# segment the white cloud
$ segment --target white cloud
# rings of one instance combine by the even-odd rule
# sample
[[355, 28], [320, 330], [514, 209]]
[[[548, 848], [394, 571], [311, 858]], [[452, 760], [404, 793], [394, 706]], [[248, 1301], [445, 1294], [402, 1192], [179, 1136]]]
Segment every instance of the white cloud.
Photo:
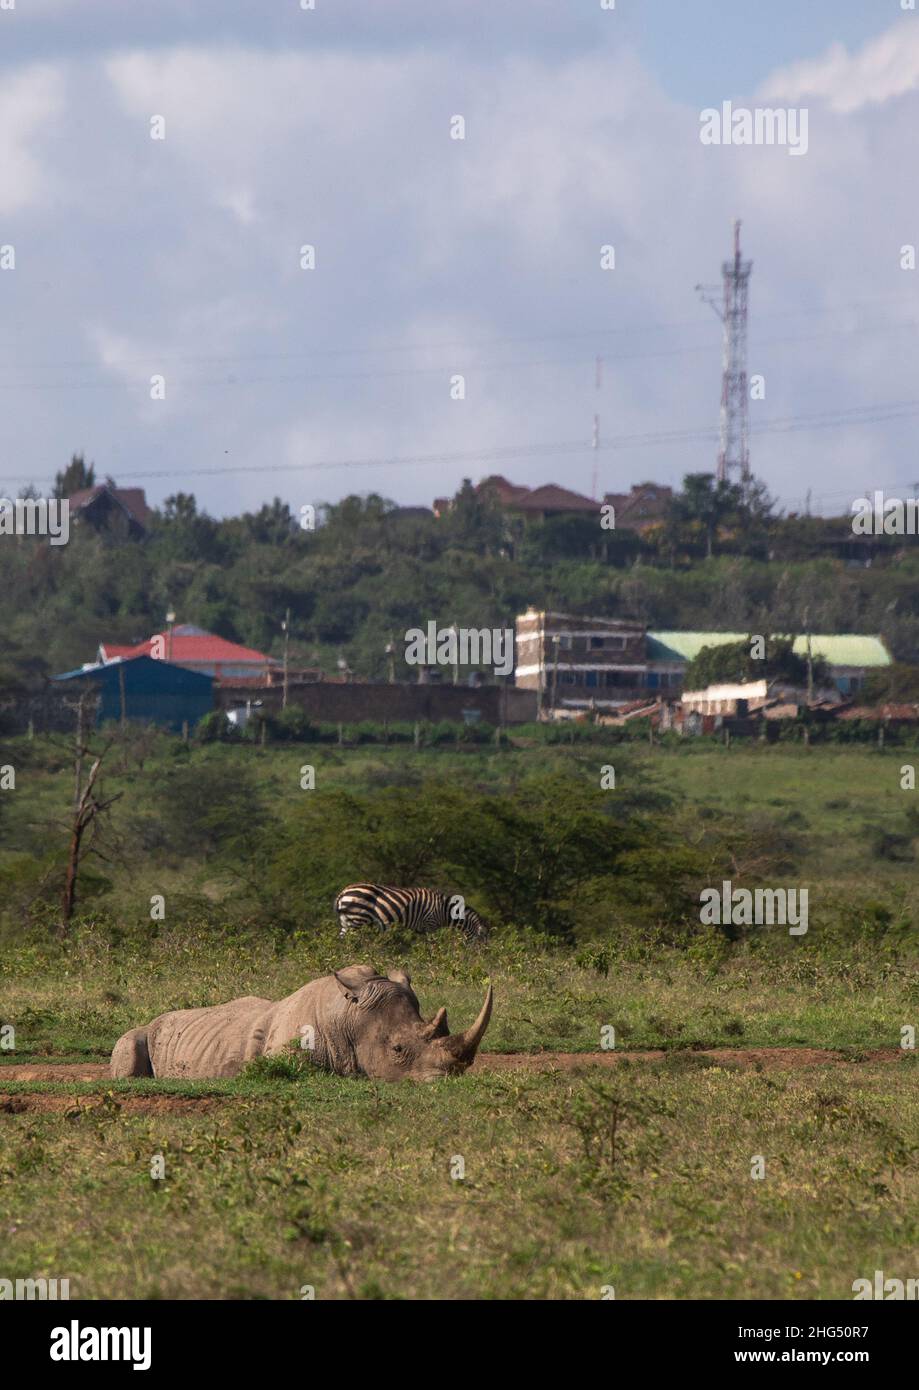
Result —
[[914, 16], [896, 24], [852, 54], [840, 43], [834, 43], [822, 57], [790, 64], [771, 74], [761, 86], [761, 95], [783, 99], [794, 104], [811, 97], [824, 101], [831, 110], [842, 113], [854, 112], [869, 104], [880, 104], [919, 89], [919, 21]]
[[[587, 491], [594, 461], [589, 452], [519, 459], [271, 475], [268, 463], [487, 451], [506, 445], [590, 438], [594, 412], [604, 441], [613, 435], [718, 424], [720, 331], [692, 286], [717, 279], [735, 213], [744, 218], [744, 252], [753, 256], [750, 370], [767, 373], [767, 402], [753, 413], [783, 415], [911, 396], [911, 336], [870, 331], [872, 320], [904, 320], [917, 282], [896, 268], [900, 244], [919, 240], [912, 186], [894, 152], [910, 148], [919, 96], [846, 112], [830, 84], [806, 157], [791, 160], [783, 149], [701, 147], [697, 111], [669, 100], [633, 53], [483, 58], [433, 45], [372, 51], [180, 46], [74, 58], [43, 89], [30, 69], [7, 80], [0, 106], [18, 82], [12, 159], [37, 275], [9, 277], [0, 359], [50, 364], [22, 370], [32, 393], [5, 392], [0, 448], [38, 475], [82, 446], [116, 476], [149, 467], [174, 469], [178, 477], [150, 484], [152, 500], [187, 485], [215, 512], [257, 505], [265, 495], [379, 490], [402, 501], [424, 501], [495, 468], [528, 483], [556, 480]], [[887, 452], [895, 475], [909, 425], [840, 437], [830, 432], [754, 439], [754, 464], [781, 495], [864, 483], [865, 463]], [[601, 486], [617, 491], [645, 475], [667, 482], [713, 463], [714, 445], [599, 454]], [[822, 307], [882, 297], [879, 308], [851, 311], [851, 333], [832, 333]], [[181, 469], [252, 464], [247, 474], [183, 479]], [[468, 372], [466, 402], [449, 401], [451, 372]], [[167, 375], [167, 402], [149, 401], [149, 375]], [[51, 189], [60, 217], [27, 220]], [[616, 245], [617, 270], [600, 271], [600, 245]], [[317, 246], [316, 270], [299, 269], [299, 246]], [[149, 140], [151, 115], [166, 116], [166, 141]], [[454, 113], [467, 117], [466, 141], [448, 138]], [[42, 140], [56, 98], [60, 140]], [[595, 392], [593, 356], [604, 353], [603, 390]], [[92, 362], [71, 370], [60, 365], [87, 350]]]
[[0, 130], [3, 136], [0, 146], [0, 215], [10, 215], [47, 197], [49, 186], [41, 160], [34, 148], [62, 106], [61, 75], [59, 70], [47, 65], [28, 68], [10, 77], [5, 73], [0, 89]]

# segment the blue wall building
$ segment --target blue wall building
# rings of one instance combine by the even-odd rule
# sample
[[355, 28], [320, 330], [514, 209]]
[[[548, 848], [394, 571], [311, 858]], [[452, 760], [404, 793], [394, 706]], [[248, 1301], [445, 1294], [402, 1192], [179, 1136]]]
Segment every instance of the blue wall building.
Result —
[[154, 724], [179, 732], [186, 721], [190, 728], [214, 708], [214, 677], [144, 655], [133, 658], [80, 668], [51, 678], [57, 685], [72, 684], [75, 692], [80, 688], [96, 688], [100, 696], [96, 723], [125, 719]]

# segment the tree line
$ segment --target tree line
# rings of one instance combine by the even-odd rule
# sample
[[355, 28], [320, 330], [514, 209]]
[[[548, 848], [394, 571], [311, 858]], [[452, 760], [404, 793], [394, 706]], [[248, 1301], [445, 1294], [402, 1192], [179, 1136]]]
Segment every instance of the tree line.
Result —
[[[131, 643], [163, 630], [167, 613], [234, 640], [280, 656], [285, 613], [291, 610], [290, 664], [334, 671], [341, 661], [360, 678], [386, 680], [391, 670], [402, 680], [418, 675], [401, 661], [404, 632], [431, 619], [471, 627], [507, 627], [530, 605], [639, 620], [658, 628], [800, 633], [806, 612], [812, 632], [880, 632], [903, 663], [919, 663], [919, 549], [914, 538], [880, 538], [871, 567], [854, 563], [845, 554], [847, 520], [779, 516], [763, 485], [719, 482], [709, 474], [689, 474], [665, 515], [642, 533], [621, 528], [603, 532], [595, 516], [561, 516], [526, 522], [466, 480], [441, 516], [401, 508], [375, 493], [317, 505], [316, 529], [303, 529], [298, 511], [279, 498], [242, 515], [220, 519], [210, 516], [191, 493], [176, 492], [155, 511], [147, 535], [132, 541], [117, 527], [76, 522], [68, 546], [51, 547], [40, 537], [4, 537], [0, 546], [0, 580], [6, 604], [0, 662], [0, 693], [39, 688], [48, 676], [93, 659], [100, 642]], [[65, 496], [97, 482], [95, 467], [76, 455], [55, 480], [56, 495]]]

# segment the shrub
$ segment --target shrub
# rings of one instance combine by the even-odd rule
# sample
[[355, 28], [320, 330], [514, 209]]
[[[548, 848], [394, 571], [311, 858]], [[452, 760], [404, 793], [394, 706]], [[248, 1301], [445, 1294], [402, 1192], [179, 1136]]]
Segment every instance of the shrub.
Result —
[[228, 741], [239, 736], [235, 726], [231, 723], [223, 710], [212, 710], [201, 718], [195, 728], [195, 738], [201, 743], [209, 743], [219, 741]]

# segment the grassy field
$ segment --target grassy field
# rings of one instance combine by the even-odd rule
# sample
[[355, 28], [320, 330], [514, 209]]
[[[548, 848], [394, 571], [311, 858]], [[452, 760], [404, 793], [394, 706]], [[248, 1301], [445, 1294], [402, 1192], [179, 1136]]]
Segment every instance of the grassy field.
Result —
[[16, 1025], [16, 1053], [0, 1053], [0, 1075], [4, 1061], [62, 1057], [103, 1058], [121, 1033], [171, 1008], [201, 1006], [252, 993], [279, 999], [318, 974], [363, 959], [382, 968], [407, 967], [426, 1016], [444, 1004], [454, 1027], [467, 1025], [477, 1014], [486, 980], [493, 982], [496, 998], [494, 1017], [483, 1045], [484, 1051], [597, 1050], [603, 1026], [613, 1025], [618, 1046], [629, 1048], [798, 1045], [863, 1049], [899, 1046], [901, 1027], [914, 1018], [919, 1007], [919, 985], [913, 959], [874, 957], [868, 948], [839, 960], [811, 954], [796, 943], [779, 956], [740, 949], [726, 954], [718, 943], [687, 951], [662, 948], [643, 961], [535, 947], [506, 941], [470, 954], [457, 940], [416, 942], [398, 954], [375, 941], [343, 951], [338, 939], [291, 942], [281, 954], [272, 941], [215, 942], [213, 937], [177, 927], [142, 945], [129, 940], [114, 948], [103, 934], [85, 930], [71, 945], [9, 948], [0, 962], [0, 1017]]
[[[919, 1267], [919, 1090], [914, 1055], [883, 1064], [865, 1054], [898, 1047], [903, 1026], [919, 1023], [919, 884], [910, 837], [910, 795], [898, 783], [908, 752], [696, 746], [674, 751], [639, 747], [482, 750], [203, 748], [192, 762], [247, 760], [267, 796], [283, 804], [307, 760], [324, 786], [358, 787], [462, 776], [483, 788], [509, 787], [537, 763], [591, 771], [615, 763], [618, 786], [661, 789], [687, 838], [717, 816], [787, 832], [795, 870], [788, 881], [810, 888], [811, 929], [800, 939], [764, 929], [732, 943], [714, 928], [674, 939], [647, 921], [614, 929], [585, 912], [574, 943], [534, 937], [522, 923], [500, 929], [486, 947], [469, 949], [457, 937], [338, 940], [331, 913], [281, 935], [255, 912], [238, 913], [231, 884], [206, 856], [146, 858], [106, 867], [109, 883], [66, 936], [7, 922], [0, 960], [0, 1022], [15, 1025], [15, 1051], [0, 1051], [0, 1231], [5, 1232], [4, 1277], [70, 1277], [73, 1297], [298, 1298], [308, 1284], [319, 1298], [598, 1298], [609, 1284], [620, 1298], [850, 1298], [852, 1281], [879, 1268], [908, 1277]], [[250, 992], [277, 998], [328, 969], [361, 959], [409, 969], [426, 1016], [445, 1003], [455, 1028], [475, 1017], [487, 979], [495, 986], [495, 1012], [482, 1052], [595, 1051], [608, 1024], [620, 1049], [666, 1048], [665, 1059], [550, 1073], [473, 1071], [423, 1088], [259, 1069], [232, 1083], [14, 1081], [11, 1063], [104, 1060], [118, 1034], [168, 1008], [210, 1004]], [[14, 813], [2, 806], [0, 868], [15, 864], [67, 807], [73, 771], [41, 747], [24, 754]], [[781, 1071], [712, 1064], [698, 1048], [834, 1048], [845, 1061]], [[116, 811], [124, 832], [148, 776], [171, 754], [156, 749], [143, 770], [114, 768], [105, 790], [126, 792]], [[181, 908], [153, 927], [138, 906], [155, 888]], [[149, 1175], [155, 1154], [166, 1162], [162, 1181]], [[750, 1177], [757, 1154], [766, 1161], [763, 1180]]]
[[[138, 1083], [146, 1091], [212, 1095], [215, 1103], [204, 1112], [126, 1115], [118, 1108], [127, 1086], [77, 1100], [62, 1114], [13, 1113], [0, 1116], [0, 1206], [6, 1276], [69, 1277], [74, 1298], [298, 1298], [311, 1285], [317, 1298], [486, 1299], [600, 1298], [610, 1284], [619, 1298], [851, 1298], [852, 1281], [877, 1269], [912, 1273], [919, 1257], [919, 1089], [913, 1064], [816, 1068], [781, 1076], [701, 1066], [693, 1054], [677, 1053], [662, 1063], [627, 1064], [600, 1081], [594, 1073], [496, 1075], [482, 1072], [428, 1086], [390, 1086], [325, 1077], [208, 1084]], [[166, 1163], [162, 1180], [150, 1176], [156, 1154]], [[762, 1180], [751, 1177], [757, 1154], [766, 1161]]]

